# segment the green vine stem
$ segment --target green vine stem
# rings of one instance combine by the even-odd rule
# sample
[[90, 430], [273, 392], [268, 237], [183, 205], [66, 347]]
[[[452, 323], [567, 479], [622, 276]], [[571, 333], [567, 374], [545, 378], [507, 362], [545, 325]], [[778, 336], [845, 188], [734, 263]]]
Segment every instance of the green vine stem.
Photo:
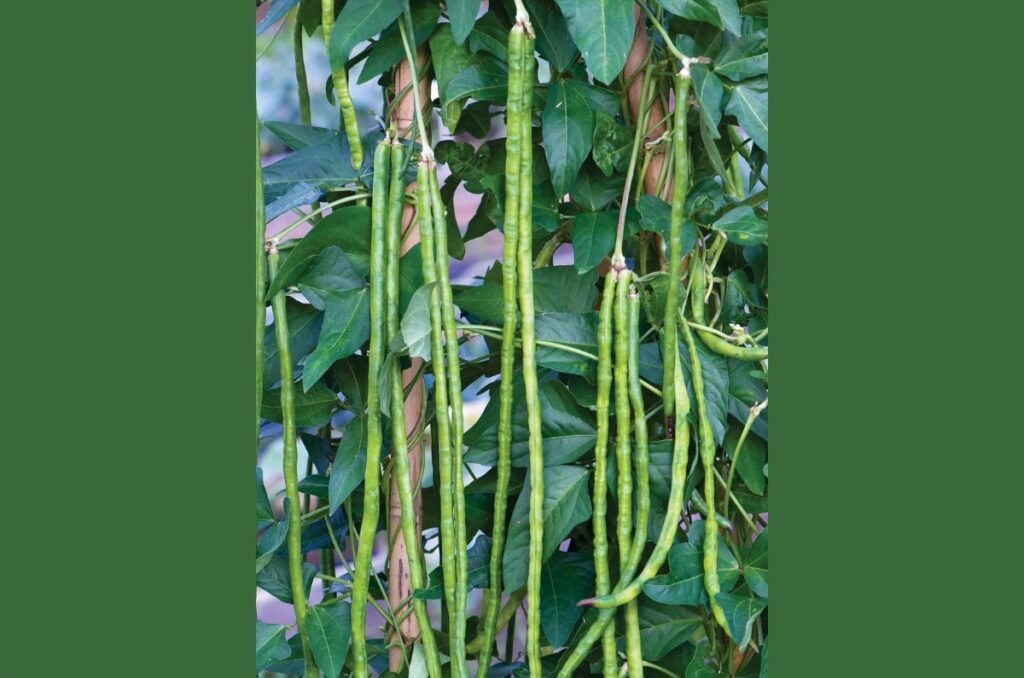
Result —
[[[306, 625], [307, 599], [303, 584], [301, 538], [301, 507], [298, 488], [297, 449], [295, 409], [295, 390], [289, 332], [286, 311], [286, 296], [283, 290], [274, 295], [272, 302], [276, 338], [280, 360], [281, 382], [281, 402], [283, 426], [283, 470], [289, 507], [288, 518], [287, 547], [293, 606], [303, 649], [306, 678], [319, 678], [320, 673], [316, 666], [309, 644]], [[281, 256], [272, 242], [268, 248], [269, 270], [272, 277], [277, 274]]]
[[303, 48], [303, 25], [299, 18], [299, 8], [297, 7], [294, 15], [293, 38], [293, 43], [295, 66], [295, 72], [298, 94], [298, 99], [300, 114], [300, 121], [305, 125], [311, 125], [311, 112], [310, 97]]
[[739, 438], [734, 449], [725, 487], [726, 497], [723, 499], [726, 509], [729, 496], [731, 495], [731, 488], [741, 452], [745, 441], [754, 422], [768, 405], [768, 398], [765, 398], [762, 402], [756, 403], [751, 407], [747, 418], [745, 422]]
[[258, 449], [260, 427], [262, 419], [263, 374], [264, 358], [264, 340], [266, 329], [266, 302], [265, 297], [267, 280], [265, 207], [263, 194], [262, 167], [260, 148], [260, 122], [257, 112], [256, 121], [255, 176], [256, 240], [256, 302], [255, 306], [256, 392], [256, 440]]
[[[349, 89], [346, 70], [343, 66], [332, 70], [332, 76], [346, 134], [350, 148], [352, 163], [357, 172], [361, 169], [363, 161], [363, 151], [358, 126], [358, 120]], [[331, 37], [335, 21], [335, 0], [322, 0], [322, 29], [325, 46], [329, 54]]]

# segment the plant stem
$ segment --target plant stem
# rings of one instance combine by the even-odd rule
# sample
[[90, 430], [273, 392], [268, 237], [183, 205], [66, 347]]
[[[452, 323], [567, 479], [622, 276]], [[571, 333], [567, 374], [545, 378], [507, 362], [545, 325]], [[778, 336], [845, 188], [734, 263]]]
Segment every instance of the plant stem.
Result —
[[731, 492], [731, 488], [741, 452], [743, 444], [754, 422], [761, 413], [768, 405], [768, 397], [760, 403], [756, 403], [751, 407], [743, 428], [739, 438], [734, 449], [725, 488], [727, 499]]
[[283, 238], [297, 227], [313, 219], [327, 210], [337, 206], [361, 200], [372, 194], [365, 192], [361, 192], [347, 196], [326, 204], [295, 221], [286, 226], [273, 236], [272, 240], [276, 243], [280, 243]]
[[299, 8], [296, 7], [293, 30], [293, 41], [295, 65], [295, 71], [298, 94], [298, 98], [300, 113], [300, 121], [305, 125], [311, 125], [311, 111], [310, 98], [303, 48], [303, 28], [302, 23], [299, 19]]
[[256, 212], [256, 302], [255, 306], [256, 390], [256, 434], [257, 452], [259, 444], [259, 432], [262, 419], [261, 415], [263, 390], [264, 352], [264, 344], [266, 328], [266, 303], [265, 298], [267, 278], [266, 246], [265, 235], [266, 227], [262, 177], [262, 168], [260, 148], [260, 122], [257, 112], [256, 121], [255, 176], [256, 198], [255, 202]]

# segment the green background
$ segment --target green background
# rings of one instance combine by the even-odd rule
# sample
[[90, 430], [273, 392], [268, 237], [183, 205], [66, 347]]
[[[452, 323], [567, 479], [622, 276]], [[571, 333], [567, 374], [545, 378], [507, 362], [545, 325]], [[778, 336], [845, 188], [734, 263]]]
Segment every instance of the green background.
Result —
[[[5, 619], [0, 671], [3, 675], [252, 676], [252, 452], [253, 4], [187, 1], [166, 4], [130, 3], [13, 4], [4, 11], [6, 215], [3, 265], [5, 370], [3, 481]], [[772, 557], [771, 656], [775, 677], [1002, 675], [1015, 661], [1017, 488], [1022, 468], [1012, 426], [1020, 417], [1019, 260], [1022, 242], [1019, 209], [1019, 18], [995, 1], [948, 7], [924, 2], [772, 3], [772, 271]]]

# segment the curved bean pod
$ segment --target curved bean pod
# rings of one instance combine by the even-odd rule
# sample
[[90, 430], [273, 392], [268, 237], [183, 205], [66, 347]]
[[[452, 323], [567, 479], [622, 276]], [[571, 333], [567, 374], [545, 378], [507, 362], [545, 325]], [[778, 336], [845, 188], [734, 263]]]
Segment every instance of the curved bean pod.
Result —
[[[339, 104], [346, 134], [350, 148], [353, 167], [358, 171], [362, 168], [363, 152], [358, 126], [358, 121], [348, 85], [347, 74], [344, 68], [332, 69], [332, 75]], [[335, 21], [334, 0], [322, 0], [322, 30], [326, 49], [330, 52], [330, 42]]]
[[[698, 334], [703, 342], [713, 351], [721, 355], [747, 361], [757, 361], [766, 359], [768, 355], [768, 349], [764, 347], [746, 347], [733, 344], [705, 330], [696, 329]], [[691, 267], [691, 288], [690, 301], [694, 322], [701, 325], [707, 325], [705, 318], [705, 274], [703, 262], [694, 257], [696, 264]]]

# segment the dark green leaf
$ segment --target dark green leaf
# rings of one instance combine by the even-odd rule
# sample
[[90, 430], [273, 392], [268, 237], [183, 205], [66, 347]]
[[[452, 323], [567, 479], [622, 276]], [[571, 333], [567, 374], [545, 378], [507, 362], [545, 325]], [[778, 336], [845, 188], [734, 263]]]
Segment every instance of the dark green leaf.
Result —
[[[644, 599], [638, 599], [638, 612], [642, 652], [644, 659], [653, 662], [657, 662], [672, 650], [688, 640], [702, 625], [701, 616], [693, 610], [680, 606], [667, 606]], [[616, 639], [620, 650], [625, 650], [625, 637], [620, 637]]]
[[744, 84], [738, 84], [734, 88], [725, 108], [727, 114], [735, 115], [740, 124], [746, 132], [758, 146], [768, 152], [768, 94], [766, 90], [760, 89]]
[[[370, 210], [367, 206], [340, 207], [316, 224], [284, 260], [277, 274], [271, 282], [266, 298], [269, 299], [279, 291], [296, 283], [324, 248], [334, 245], [338, 245], [346, 255], [349, 262], [359, 275], [364, 277], [368, 274]], [[365, 232], [366, 240], [365, 258], [360, 256], [359, 238], [353, 239], [353, 233]], [[360, 265], [360, 258], [365, 262], [365, 268]]]
[[[286, 300], [286, 313], [290, 337], [289, 342], [294, 369], [309, 352], [315, 348], [322, 324], [323, 314], [311, 305], [301, 303], [289, 297]], [[264, 335], [264, 349], [263, 382], [266, 387], [272, 385], [280, 381], [280, 357], [274, 327], [269, 325]]]
[[481, 0], [448, 0], [446, 4], [448, 9], [448, 15], [451, 23], [453, 36], [456, 43], [461, 45], [472, 30], [481, 4]]
[[340, 248], [333, 245], [322, 250], [296, 282], [300, 290], [313, 306], [322, 310], [325, 306], [324, 298], [332, 292], [341, 292], [366, 286], [366, 280], [356, 271]]
[[298, 488], [300, 493], [327, 499], [329, 495], [329, 481], [327, 476], [320, 474], [311, 474], [299, 481]]
[[569, 31], [576, 45], [582, 53], [589, 69], [600, 82], [610, 84], [622, 70], [633, 41], [635, 26], [632, 0], [557, 0], [567, 22]]
[[287, 519], [288, 504], [287, 499], [285, 503], [286, 511], [286, 516], [284, 520], [272, 524], [263, 534], [258, 541], [256, 553], [256, 561], [255, 565], [257, 574], [267, 565], [279, 547], [284, 543], [288, 530], [288, 517]]
[[[571, 194], [571, 198], [586, 210], [595, 212], [600, 210], [614, 199], [622, 195], [624, 179], [622, 175], [605, 176], [596, 166], [588, 163], [579, 174], [574, 188]], [[611, 215], [617, 218], [617, 212]]]
[[369, 287], [360, 288], [327, 295], [324, 320], [317, 347], [306, 360], [303, 377], [303, 387], [307, 390], [338, 360], [350, 356], [369, 339]]
[[268, 129], [282, 140], [292, 149], [296, 151], [331, 141], [337, 134], [337, 130], [326, 128], [283, 122], [268, 121], [263, 123]]
[[271, 505], [263, 481], [263, 472], [261, 467], [257, 466], [256, 471], [256, 513], [257, 517], [256, 522], [256, 529], [260, 530], [274, 523], [275, 519]]
[[364, 417], [357, 417], [346, 425], [329, 475], [329, 509], [332, 514], [338, 509], [356, 487], [363, 482], [366, 469], [367, 439], [368, 431]]
[[[292, 598], [288, 560], [287, 556], [280, 555], [272, 558], [265, 568], [256, 575], [256, 582], [257, 586], [281, 601], [289, 604], [293, 602]], [[302, 567], [304, 588], [308, 598], [313, 580], [318, 570], [312, 563], [304, 562]]]
[[485, 139], [489, 134], [492, 124], [492, 115], [490, 111], [490, 103], [479, 101], [468, 104], [463, 111], [458, 124], [455, 130], [456, 134], [466, 133], [478, 139]]
[[449, 86], [454, 77], [474, 63], [475, 59], [467, 45], [458, 45], [454, 40], [450, 23], [440, 24], [431, 36], [430, 41], [431, 60], [434, 67], [441, 103], [441, 117], [449, 130], [454, 130], [459, 120], [462, 108], [461, 104], [452, 98], [448, 91]]
[[445, 91], [446, 95], [446, 103], [455, 103], [467, 98], [497, 103], [504, 103], [507, 97], [508, 73], [505, 67], [501, 62], [494, 58], [481, 55], [476, 63], [471, 64], [452, 78]]
[[[534, 271], [534, 300], [536, 313], [560, 312], [565, 313], [579, 313], [592, 310], [598, 293], [595, 285], [598, 277], [595, 270], [579, 276], [573, 266], [550, 266]], [[465, 312], [487, 323], [501, 324], [503, 320], [503, 296], [500, 282], [486, 283], [476, 286], [454, 286], [456, 304]]]
[[720, 29], [727, 30], [737, 35], [741, 34], [741, 25], [739, 9], [736, 0], [659, 0], [660, 4], [671, 13], [684, 18], [705, 22], [713, 25]]
[[730, 42], [714, 62], [714, 71], [734, 81], [739, 81], [768, 73], [767, 31], [763, 30], [743, 36], [737, 40]]
[[509, 27], [503, 24], [494, 13], [485, 13], [476, 23], [469, 35], [469, 43], [471, 51], [475, 53], [486, 51], [497, 57], [503, 62], [507, 63], [508, 59], [507, 45], [509, 32]]
[[586, 99], [580, 91], [581, 86], [576, 80], [558, 80], [549, 89], [547, 100], [542, 116], [543, 145], [551, 175], [552, 184], [557, 195], [566, 195], [575, 184], [578, 173], [593, 145], [594, 115]]
[[257, 619], [256, 624], [256, 668], [257, 672], [261, 671], [274, 661], [285, 659], [290, 656], [291, 651], [285, 636], [286, 626], [265, 623]]
[[366, 356], [354, 355], [339, 361], [334, 366], [333, 375], [338, 386], [347, 403], [357, 413], [366, 409], [367, 405], [366, 395], [367, 391], [368, 360]]
[[[544, 469], [544, 490], [543, 515], [544, 533], [542, 561], [547, 561], [574, 527], [591, 517], [592, 505], [587, 489], [589, 473], [587, 469], [577, 466], [549, 466]], [[503, 562], [503, 579], [506, 590], [517, 590], [526, 584], [529, 542], [529, 501], [530, 487], [528, 478], [526, 484], [516, 503], [511, 516]]]
[[393, 22], [402, 12], [404, 0], [348, 0], [337, 18], [330, 40], [329, 51], [331, 67], [337, 69], [344, 67], [353, 48], [360, 43], [379, 33]]
[[[763, 469], [767, 459], [767, 444], [760, 438], [748, 434], [740, 454], [736, 472], [751, 491], [760, 496], [764, 495], [766, 481]], [[735, 458], [735, 447], [741, 432], [740, 428], [731, 426], [724, 442], [724, 446], [731, 460]]]
[[767, 606], [767, 601], [760, 598], [739, 594], [720, 593], [716, 597], [717, 602], [721, 605], [727, 621], [731, 635], [741, 650], [745, 649], [750, 640], [751, 633], [753, 624], [757, 617]]
[[768, 236], [768, 222], [759, 217], [750, 206], [742, 206], [728, 212], [713, 224], [712, 228], [725, 234], [729, 241], [741, 245], [753, 245], [767, 242]]
[[585, 273], [593, 269], [608, 255], [615, 244], [617, 223], [617, 215], [613, 212], [584, 212], [577, 217], [573, 230], [573, 236], [572, 240], [574, 256], [574, 266], [580, 274]]
[[593, 157], [595, 163], [606, 176], [611, 176], [614, 171], [624, 172], [627, 168], [633, 140], [628, 130], [617, 122], [614, 118], [603, 111], [597, 110], [595, 114], [595, 123]]
[[[362, 68], [356, 84], [363, 84], [392, 68], [406, 57], [397, 21], [384, 31], [379, 41], [372, 48]], [[411, 12], [416, 46], [421, 45], [429, 38], [436, 26], [441, 10], [438, 3], [427, 0], [412, 3]]]
[[718, 139], [720, 135], [717, 130], [722, 114], [721, 106], [724, 90], [721, 80], [705, 66], [700, 64], [691, 66], [693, 91], [698, 103], [700, 118], [711, 132], [713, 139]]
[[536, 34], [536, 48], [540, 53], [558, 73], [566, 71], [576, 58], [578, 51], [571, 38], [566, 21], [561, 12], [552, 0], [525, 0], [525, 5], [532, 19], [532, 23]]
[[594, 564], [592, 555], [588, 553], [556, 551], [543, 566], [541, 576], [541, 626], [548, 643], [556, 648], [565, 645], [573, 629], [583, 613], [583, 609], [577, 605], [578, 601], [591, 596], [594, 591]]
[[332, 138], [319, 144], [301, 149], [263, 169], [264, 198], [268, 208], [267, 220], [272, 218], [269, 205], [286, 194], [288, 190], [300, 185], [303, 191], [307, 192], [311, 189], [331, 190], [356, 181], [360, 176], [352, 166], [351, 155], [347, 140], [341, 135], [335, 134]]
[[309, 643], [316, 663], [322, 671], [325, 678], [337, 678], [340, 674], [348, 653], [351, 628], [351, 618], [350, 603], [342, 602], [326, 607], [317, 606], [310, 608], [307, 620]]
[[[536, 315], [536, 339], [541, 340], [557, 341], [597, 356], [597, 311], [591, 311], [583, 314], [549, 313]], [[539, 366], [569, 374], [575, 374], [586, 377], [595, 374], [594, 362], [587, 358], [558, 348], [538, 345], [536, 359]]]
[[407, 312], [402, 316], [400, 325], [401, 329], [400, 337], [410, 356], [421, 358], [426, 361], [431, 361], [431, 325], [430, 314], [434, 304], [439, 303], [436, 298], [435, 285], [431, 284], [422, 286], [414, 293]]
[[758, 536], [753, 545], [741, 550], [742, 563], [741, 567], [744, 579], [748, 587], [757, 595], [762, 598], [768, 599], [768, 528], [766, 527]]
[[[322, 384], [318, 384], [314, 387], [305, 391], [297, 389], [295, 395], [295, 403], [296, 423], [297, 427], [320, 427], [328, 421], [333, 410], [339, 403], [337, 395]], [[261, 416], [265, 419], [275, 422], [282, 422], [282, 411], [280, 401], [280, 388], [267, 391], [263, 395]]]

